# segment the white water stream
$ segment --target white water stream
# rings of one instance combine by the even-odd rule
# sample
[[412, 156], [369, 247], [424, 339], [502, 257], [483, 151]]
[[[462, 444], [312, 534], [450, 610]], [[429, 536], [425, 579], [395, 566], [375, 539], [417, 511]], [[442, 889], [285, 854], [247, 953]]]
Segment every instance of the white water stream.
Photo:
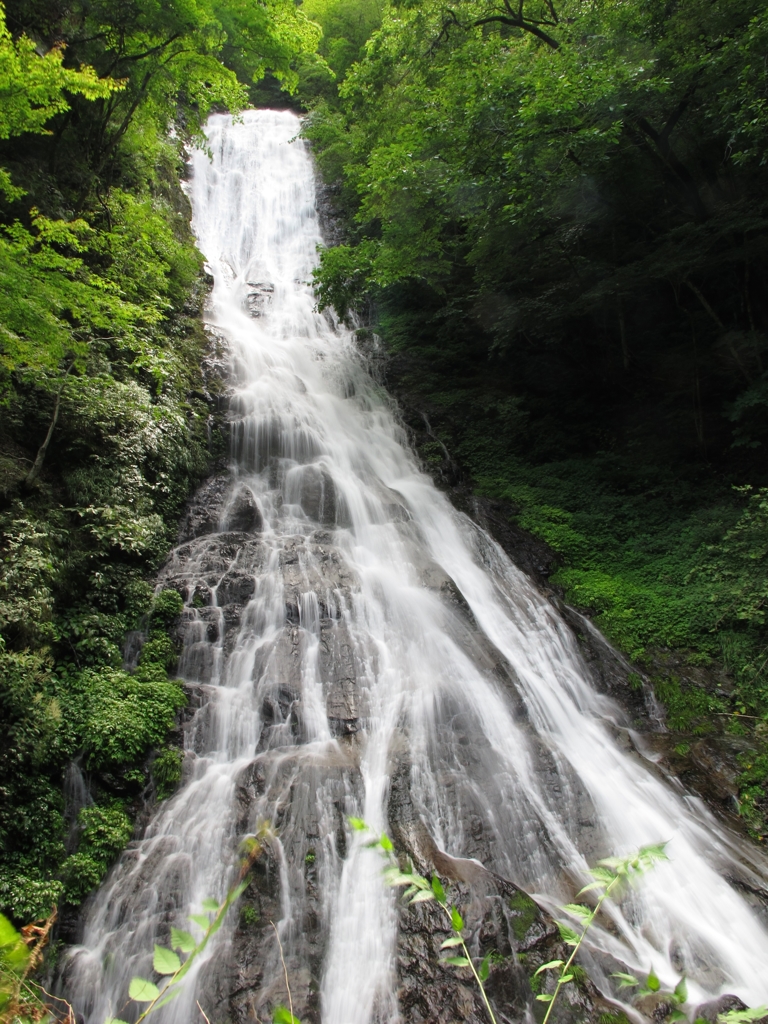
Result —
[[[195, 153], [191, 189], [195, 229], [215, 280], [208, 318], [228, 345], [234, 371], [232, 474], [240, 495], [258, 507], [261, 529], [247, 536], [227, 528], [234, 497], [222, 512], [221, 531], [180, 546], [168, 565], [167, 578], [186, 584], [188, 633], [180, 670], [204, 697], [186, 730], [189, 778], [176, 796], [161, 804], [143, 839], [131, 845], [96, 896], [67, 969], [67, 989], [90, 1024], [123, 1015], [129, 977], [148, 972], [152, 942], [167, 943], [169, 923], [183, 927], [205, 897], [225, 894], [239, 834], [266, 818], [278, 825], [279, 929], [298, 994], [317, 985], [323, 1024], [363, 1024], [400, 1021], [396, 993], [394, 895], [380, 882], [381, 861], [344, 824], [346, 814], [362, 817], [377, 831], [389, 829], [387, 803], [393, 766], [406, 765], [412, 807], [442, 849], [457, 857], [474, 856], [473, 835], [484, 835], [486, 865], [553, 906], [570, 900], [594, 859], [668, 839], [669, 863], [657, 867], [595, 942], [640, 973], [653, 966], [668, 986], [686, 972], [694, 1000], [732, 991], [752, 1005], [768, 999], [768, 933], [756, 910], [725, 878], [743, 878], [758, 890], [768, 879], [765, 862], [630, 748], [622, 711], [595, 690], [572, 634], [551, 605], [487, 535], [453, 507], [418, 468], [386, 397], [369, 376], [351, 334], [316, 312], [309, 280], [320, 240], [312, 162], [293, 113], [257, 111], [235, 124], [224, 114], [210, 119], [211, 160]], [[161, 1012], [168, 1024], [199, 1020], [193, 999], [213, 997], [227, 986], [202, 965], [181, 997]], [[265, 957], [253, 1011], [267, 1020], [270, 1005], [285, 998], [279, 959]], [[306, 925], [309, 900], [322, 949], [310, 951]], [[241, 780], [249, 770], [259, 775], [244, 810]], [[210, 947], [224, 964], [232, 925]], [[226, 591], [247, 581], [243, 598]]]

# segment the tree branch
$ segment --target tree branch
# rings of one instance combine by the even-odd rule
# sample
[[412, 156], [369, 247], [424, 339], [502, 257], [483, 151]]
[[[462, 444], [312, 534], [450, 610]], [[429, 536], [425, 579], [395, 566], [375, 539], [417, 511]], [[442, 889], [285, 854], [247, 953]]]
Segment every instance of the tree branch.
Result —
[[539, 23], [531, 22], [520, 19], [499, 14], [476, 20], [473, 24], [477, 27], [494, 22], [503, 24], [513, 27], [519, 28], [535, 36], [552, 48], [556, 50], [560, 48], [560, 43], [539, 27]]
[[33, 486], [41, 471], [49, 445], [51, 441], [59, 416], [62, 393], [69, 374], [74, 364], [73, 362], [68, 366], [56, 396], [52, 418], [45, 438], [38, 451], [34, 462], [24, 481], [25, 488], [29, 489]]

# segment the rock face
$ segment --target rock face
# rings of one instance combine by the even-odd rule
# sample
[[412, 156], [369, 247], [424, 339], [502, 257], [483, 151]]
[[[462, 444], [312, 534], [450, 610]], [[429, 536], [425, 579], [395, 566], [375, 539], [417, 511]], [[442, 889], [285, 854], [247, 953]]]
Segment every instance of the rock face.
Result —
[[180, 526], [178, 542], [182, 544], [205, 535], [214, 533], [221, 529], [238, 532], [257, 532], [262, 528], [263, 522], [260, 509], [252, 492], [246, 486], [234, 484], [230, 474], [222, 473], [210, 478], [200, 486], [188, 503]]

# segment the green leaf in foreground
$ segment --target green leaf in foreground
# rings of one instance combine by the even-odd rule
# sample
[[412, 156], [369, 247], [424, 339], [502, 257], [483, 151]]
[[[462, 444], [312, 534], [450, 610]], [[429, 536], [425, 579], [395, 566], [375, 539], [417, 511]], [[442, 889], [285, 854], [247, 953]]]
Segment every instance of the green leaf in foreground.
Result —
[[626, 973], [616, 972], [611, 974], [611, 977], [619, 979], [619, 988], [638, 987], [640, 984], [639, 980], [633, 975]]
[[171, 944], [173, 948], [185, 953], [190, 953], [194, 950], [196, 943], [193, 936], [188, 932], [172, 927], [171, 930]]
[[490, 961], [491, 953], [488, 953], [483, 959], [478, 971], [478, 976], [481, 982], [485, 982], [489, 976], [490, 970]]
[[130, 998], [138, 1002], [151, 1002], [159, 997], [160, 993], [156, 985], [149, 981], [135, 976], [131, 981], [129, 987], [129, 994]]
[[207, 912], [212, 913], [217, 913], [219, 909], [219, 905], [218, 901], [212, 898], [207, 898], [202, 901], [202, 909]]
[[278, 1006], [273, 1013], [273, 1024], [302, 1024], [285, 1006]]
[[718, 1021], [721, 1024], [749, 1024], [751, 1022], [762, 1018], [768, 1016], [768, 1006], [764, 1005], [758, 1007], [748, 1008], [741, 1010], [733, 1010], [718, 1015]]
[[175, 982], [174, 985], [176, 987], [171, 988], [167, 995], [164, 995], [151, 1009], [156, 1010], [168, 1004], [180, 994], [182, 990], [181, 987], [177, 987]]
[[450, 957], [442, 959], [441, 963], [457, 967], [466, 967], [470, 965], [470, 961], [465, 957], [455, 956], [457, 957]]
[[154, 945], [153, 968], [158, 974], [165, 975], [171, 975], [176, 973], [181, 967], [181, 962], [177, 954], [167, 948]]
[[540, 966], [535, 972], [534, 977], [547, 970], [553, 969], [563, 966], [563, 960], [554, 960]]
[[460, 932], [464, 929], [464, 922], [460, 913], [456, 907], [451, 907], [451, 922], [455, 931]]

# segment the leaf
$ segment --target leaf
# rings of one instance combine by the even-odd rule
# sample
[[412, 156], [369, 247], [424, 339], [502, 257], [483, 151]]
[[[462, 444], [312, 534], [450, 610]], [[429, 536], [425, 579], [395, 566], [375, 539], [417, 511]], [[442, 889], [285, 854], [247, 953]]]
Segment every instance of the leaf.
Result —
[[220, 908], [218, 901], [212, 898], [207, 898], [202, 901], [202, 907], [203, 911], [210, 913], [217, 913]]
[[160, 946], [154, 945], [153, 968], [158, 974], [165, 975], [171, 975], [176, 973], [181, 967], [181, 962], [177, 954], [171, 950]]
[[117, 1018], [108, 1018], [105, 1022], [105, 1024], [125, 1024], [127, 1023]]
[[648, 976], [646, 983], [648, 989], [652, 992], [658, 992], [660, 988], [660, 981], [653, 971], [652, 969]]
[[585, 926], [590, 924], [594, 915], [593, 911], [589, 908], [580, 904], [567, 904], [562, 908], [567, 912], [581, 921]]
[[535, 972], [534, 976], [536, 976], [543, 972], [547, 970], [554, 969], [562, 966], [565, 961], [559, 960], [554, 960], [540, 966]]
[[464, 928], [464, 922], [460, 913], [456, 907], [451, 907], [451, 920], [452, 926], [456, 932], [461, 932]]
[[485, 982], [489, 976], [490, 970], [490, 959], [491, 953], [489, 952], [483, 959], [478, 970], [478, 976], [481, 982]]
[[466, 957], [460, 956], [444, 958], [440, 961], [442, 964], [446, 964], [457, 967], [466, 967], [470, 965], [470, 961]]
[[250, 881], [246, 878], [230, 891], [224, 903], [228, 906], [237, 900], [248, 887]]
[[678, 983], [674, 990], [673, 994], [678, 1003], [686, 1003], [688, 996], [686, 979], [684, 975]]
[[403, 873], [395, 866], [385, 869], [383, 876], [388, 885], [393, 886], [410, 885], [414, 885], [414, 876], [411, 874]]
[[207, 932], [211, 924], [210, 918], [206, 915], [198, 914], [192, 914], [188, 918], [205, 931]]
[[436, 899], [440, 904], [444, 904], [446, 899], [445, 895], [445, 891], [439, 878], [436, 874], [432, 876], [431, 883], [432, 890]]
[[611, 977], [619, 979], [619, 988], [632, 987], [640, 986], [639, 980], [633, 975], [626, 973], [616, 972], [611, 974]]
[[558, 927], [562, 940], [566, 942], [566, 944], [573, 946], [577, 945], [580, 940], [580, 936], [571, 928], [561, 923], [558, 923]]
[[171, 930], [171, 944], [173, 948], [185, 953], [190, 953], [195, 949], [196, 943], [192, 935], [185, 931], [172, 927]]
[[590, 874], [595, 878], [598, 883], [606, 885], [613, 881], [615, 877], [615, 872], [599, 867], [597, 867], [590, 870]]
[[566, 975], [562, 975], [558, 980], [560, 985], [570, 982], [574, 977], [571, 973]]
[[583, 887], [578, 893], [579, 896], [589, 891], [593, 890], [597, 888], [604, 888], [604, 882], [600, 881], [594, 881]]
[[749, 1022], [768, 1016], [768, 1006], [764, 1005], [758, 1007], [748, 1008], [741, 1010], [732, 1010], [718, 1015], [718, 1022], [722, 1022], [722, 1024], [749, 1024]]
[[[362, 819], [354, 817], [349, 817], [348, 821], [352, 829], [356, 831], [366, 831], [368, 827], [365, 821]], [[278, 1009], [284, 1009], [283, 1007]]]
[[458, 946], [463, 944], [463, 939], [459, 937], [453, 937], [448, 939], [441, 944], [440, 949]]
[[179, 995], [182, 991], [181, 987], [176, 987], [176, 983], [174, 981], [174, 987], [169, 989], [168, 994], [163, 996], [163, 997], [160, 1001], [156, 1003], [154, 1009], [158, 1009], [169, 1003]]
[[130, 982], [129, 989], [129, 997], [138, 1002], [151, 1002], [158, 998], [160, 994], [159, 989], [151, 982], [135, 976]]
[[536, 996], [537, 1001], [548, 1003], [553, 1001], [553, 995], [541, 994]]
[[273, 1024], [301, 1024], [298, 1018], [292, 1015], [286, 1007], [282, 1006], [277, 1006], [273, 1012]]
[[386, 833], [382, 833], [379, 842], [383, 850], [387, 852], [392, 852], [394, 849], [393, 845]]
[[431, 890], [427, 891], [421, 890], [412, 898], [410, 902], [413, 903], [429, 901], [434, 899], [434, 894]]

